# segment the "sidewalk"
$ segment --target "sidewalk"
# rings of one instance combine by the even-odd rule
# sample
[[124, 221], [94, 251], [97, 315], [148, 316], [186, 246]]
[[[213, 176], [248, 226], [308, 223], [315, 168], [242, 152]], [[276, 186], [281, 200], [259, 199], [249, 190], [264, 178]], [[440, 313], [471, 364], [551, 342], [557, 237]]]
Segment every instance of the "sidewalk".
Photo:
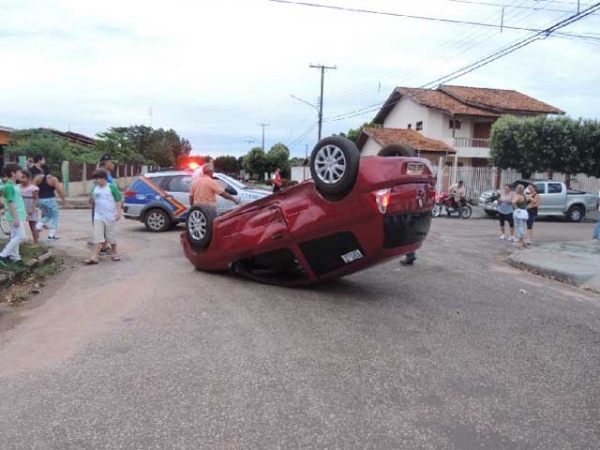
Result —
[[545, 276], [549, 276], [561, 281], [600, 292], [600, 243], [596, 241], [571, 241], [546, 244], [516, 252], [510, 255], [510, 264], [516, 267], [537, 272]]
[[85, 196], [67, 197], [67, 201], [71, 208], [74, 209], [91, 209], [91, 207], [89, 203], [89, 196]]

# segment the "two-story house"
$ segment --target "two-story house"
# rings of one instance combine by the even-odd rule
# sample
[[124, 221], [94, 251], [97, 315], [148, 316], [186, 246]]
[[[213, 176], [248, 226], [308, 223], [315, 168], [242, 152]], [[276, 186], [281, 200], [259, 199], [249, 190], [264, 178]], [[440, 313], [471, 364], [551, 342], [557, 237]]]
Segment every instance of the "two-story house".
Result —
[[[373, 120], [385, 129], [396, 130], [397, 137], [392, 136], [393, 130], [387, 133], [388, 142], [395, 139], [395, 143], [402, 145], [406, 129], [417, 131], [426, 137], [443, 143], [455, 149], [458, 164], [468, 166], [487, 166], [490, 155], [490, 137], [492, 124], [502, 115], [512, 115], [520, 117], [529, 117], [539, 115], [556, 115], [565, 114], [562, 110], [514, 90], [505, 90], [443, 85], [435, 89], [425, 89], [398, 87], [392, 93]], [[367, 129], [359, 139], [359, 147], [363, 156], [375, 155], [381, 147]]]

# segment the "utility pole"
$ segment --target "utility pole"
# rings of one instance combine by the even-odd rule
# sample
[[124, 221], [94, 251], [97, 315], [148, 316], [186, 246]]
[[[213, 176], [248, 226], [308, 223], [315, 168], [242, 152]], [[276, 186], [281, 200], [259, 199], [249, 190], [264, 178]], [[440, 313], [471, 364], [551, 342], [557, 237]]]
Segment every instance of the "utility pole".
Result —
[[265, 149], [265, 127], [269, 126], [271, 124], [264, 123], [260, 123], [257, 125], [262, 127], [262, 146], [263, 152]]
[[335, 66], [315, 65], [311, 64], [309, 68], [315, 68], [320, 69], [321, 73], [320, 97], [319, 100], [319, 108], [318, 131], [318, 140], [321, 140], [322, 131], [323, 111], [324, 82], [325, 70], [335, 70], [338, 68]]

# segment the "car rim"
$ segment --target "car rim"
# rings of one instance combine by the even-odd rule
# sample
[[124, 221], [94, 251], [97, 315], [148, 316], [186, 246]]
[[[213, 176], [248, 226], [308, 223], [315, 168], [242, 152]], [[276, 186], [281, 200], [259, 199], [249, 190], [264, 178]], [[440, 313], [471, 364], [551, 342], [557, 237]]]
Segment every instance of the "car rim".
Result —
[[188, 229], [190, 234], [193, 239], [197, 240], [201, 240], [206, 235], [207, 229], [207, 221], [205, 215], [200, 211], [196, 210], [191, 213], [188, 223]]
[[332, 145], [326, 145], [317, 152], [314, 163], [316, 174], [320, 180], [327, 184], [335, 184], [341, 180], [346, 170], [346, 159], [344, 153], [339, 147]]
[[573, 221], [577, 221], [580, 220], [581, 216], [581, 212], [578, 210], [573, 210], [571, 214], [571, 217]]
[[156, 212], [154, 212], [149, 215], [148, 219], [148, 223], [151, 229], [156, 230], [162, 229], [165, 225], [165, 220], [164, 216], [160, 213]]

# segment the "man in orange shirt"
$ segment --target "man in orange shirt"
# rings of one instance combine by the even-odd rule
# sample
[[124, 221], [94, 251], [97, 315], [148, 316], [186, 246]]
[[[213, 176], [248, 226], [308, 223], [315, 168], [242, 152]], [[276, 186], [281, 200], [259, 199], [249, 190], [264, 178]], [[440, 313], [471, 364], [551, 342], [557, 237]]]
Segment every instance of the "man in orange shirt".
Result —
[[219, 182], [212, 178], [214, 173], [214, 168], [212, 164], [208, 163], [203, 166], [203, 175], [195, 180], [192, 185], [190, 193], [190, 206], [201, 204], [209, 205], [216, 208], [217, 204], [217, 194], [237, 204], [240, 204], [240, 199], [226, 192]]
[[277, 168], [272, 178], [273, 189], [273, 193], [275, 193], [281, 190], [282, 188], [283, 183], [282, 178], [280, 172], [280, 168]]

